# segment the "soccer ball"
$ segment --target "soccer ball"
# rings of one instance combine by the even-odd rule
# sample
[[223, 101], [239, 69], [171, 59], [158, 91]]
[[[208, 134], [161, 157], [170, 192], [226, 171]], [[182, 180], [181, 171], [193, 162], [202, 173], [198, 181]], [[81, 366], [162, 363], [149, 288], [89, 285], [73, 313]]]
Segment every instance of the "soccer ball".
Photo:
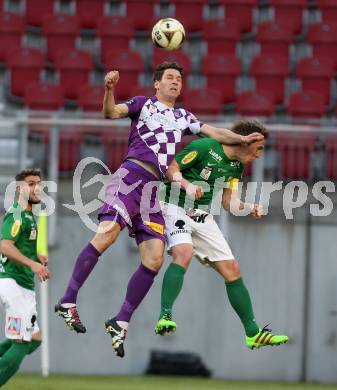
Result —
[[171, 18], [166, 18], [158, 21], [154, 26], [152, 32], [152, 39], [155, 45], [159, 48], [166, 50], [172, 50], [177, 49], [181, 46], [184, 41], [185, 37], [185, 30], [182, 24], [178, 20]]

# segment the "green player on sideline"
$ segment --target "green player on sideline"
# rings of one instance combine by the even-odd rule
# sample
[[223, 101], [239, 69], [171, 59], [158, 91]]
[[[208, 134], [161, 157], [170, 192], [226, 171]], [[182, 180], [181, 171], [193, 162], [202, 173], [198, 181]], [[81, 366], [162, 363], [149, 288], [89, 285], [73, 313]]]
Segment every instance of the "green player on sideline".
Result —
[[17, 371], [25, 356], [35, 351], [41, 345], [41, 334], [36, 320], [37, 318], [34, 277], [36, 274], [41, 282], [51, 278], [47, 266], [48, 260], [46, 256], [37, 256], [37, 227], [32, 210], [32, 205], [40, 203], [41, 199], [41, 172], [37, 169], [28, 169], [16, 174], [16, 188], [18, 199], [4, 216], [0, 246], [1, 257], [0, 268], [0, 298], [6, 308], [6, 324], [5, 331], [6, 339], [0, 345], [0, 386], [4, 385]]
[[[260, 156], [264, 148], [265, 140], [255, 142], [247, 146], [239, 145], [223, 145], [213, 139], [208, 138], [193, 141], [177, 154], [167, 170], [166, 177], [172, 182], [167, 185], [165, 201], [162, 205], [166, 228], [166, 238], [173, 260], [164, 274], [161, 296], [161, 309], [160, 316], [155, 329], [155, 333], [162, 335], [176, 330], [176, 324], [172, 319], [172, 308], [182, 288], [185, 273], [194, 254], [203, 263], [210, 266], [223, 277], [230, 303], [240, 319], [245, 329], [247, 346], [252, 349], [270, 345], [279, 345], [288, 341], [288, 337], [281, 335], [273, 335], [267, 326], [262, 329], [258, 326], [255, 320], [250, 296], [241, 276], [239, 265], [213, 217], [209, 212], [214, 198], [218, 195], [222, 196], [222, 205], [227, 210], [238, 210], [249, 209], [251, 215], [255, 218], [261, 218], [262, 210], [259, 205], [243, 203], [238, 196], [238, 183], [242, 177], [244, 165], [254, 160]], [[254, 132], [260, 132], [266, 139], [269, 133], [260, 123], [250, 120], [242, 120], [234, 124], [231, 130], [244, 136]], [[175, 183], [181, 188], [179, 195], [173, 196], [176, 192]], [[194, 197], [194, 202], [188, 197]], [[201, 185], [192, 184], [197, 182]]]

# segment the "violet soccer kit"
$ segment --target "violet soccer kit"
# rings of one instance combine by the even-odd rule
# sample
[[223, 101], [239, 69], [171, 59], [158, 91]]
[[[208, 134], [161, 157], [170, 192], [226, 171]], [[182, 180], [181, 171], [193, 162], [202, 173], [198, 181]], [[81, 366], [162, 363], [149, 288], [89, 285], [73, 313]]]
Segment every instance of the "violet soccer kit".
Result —
[[157, 167], [163, 178], [168, 167], [175, 155], [177, 147], [181, 142], [183, 136], [197, 134], [201, 131], [202, 123], [189, 112], [181, 108], [170, 108], [158, 101], [156, 97], [137, 96], [125, 102], [129, 110], [128, 116], [132, 120], [128, 146], [128, 154], [121, 166], [112, 176], [112, 181], [107, 188], [105, 202], [99, 213], [99, 221], [107, 220], [116, 221], [123, 228], [128, 227], [130, 235], [136, 238], [137, 244], [152, 238], [158, 238], [165, 241], [164, 230], [164, 221], [157, 198], [157, 193], [160, 183], [156, 177], [137, 164], [127, 159], [130, 158], [148, 162]]

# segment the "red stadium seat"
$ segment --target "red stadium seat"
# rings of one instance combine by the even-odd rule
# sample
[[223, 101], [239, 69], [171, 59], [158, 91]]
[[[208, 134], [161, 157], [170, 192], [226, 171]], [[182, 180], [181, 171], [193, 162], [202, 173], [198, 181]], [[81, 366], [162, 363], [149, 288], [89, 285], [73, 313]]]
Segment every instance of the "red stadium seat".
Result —
[[77, 130], [70, 128], [63, 128], [59, 135], [59, 171], [62, 173], [73, 173], [77, 165], [80, 160], [80, 148], [83, 141], [83, 134]]
[[225, 6], [225, 19], [237, 19], [240, 23], [240, 32], [248, 32], [252, 31], [253, 11], [254, 7], [258, 6], [258, 0], [218, 0], [218, 4]]
[[78, 102], [79, 107], [84, 111], [97, 112], [102, 110], [102, 106], [104, 94], [104, 88], [101, 86], [84, 85], [79, 89]]
[[313, 53], [314, 57], [324, 57], [331, 58], [337, 65], [337, 24], [331, 23], [332, 24], [324, 23], [319, 23], [317, 24], [313, 24], [309, 26], [307, 39], [308, 43], [313, 47]]
[[326, 138], [325, 143], [326, 168], [326, 177], [330, 179], [331, 180], [337, 181], [337, 136], [335, 135], [331, 135]]
[[208, 88], [216, 90], [220, 93], [222, 97], [222, 101], [225, 103], [232, 102], [235, 100], [235, 95], [236, 79], [240, 73], [240, 62], [236, 56], [232, 55], [209, 55], [203, 60], [202, 67], [202, 74], [207, 76], [207, 82]]
[[293, 40], [293, 32], [288, 26], [284, 25], [280, 25], [273, 22], [267, 22], [261, 23], [258, 27], [257, 36], [257, 40], [260, 45], [260, 50], [261, 54], [268, 55], [280, 55], [284, 56], [288, 58], [289, 52], [289, 46]]
[[184, 26], [187, 32], [193, 32], [202, 30], [203, 22], [203, 8], [206, 3], [207, 5], [207, 0], [171, 0], [175, 7], [175, 16]]
[[316, 0], [316, 4], [317, 8], [321, 11], [322, 19], [323, 23], [335, 23], [337, 19], [337, 2], [334, 0]]
[[282, 103], [284, 98], [285, 80], [288, 74], [288, 61], [287, 57], [276, 55], [272, 56], [268, 55], [261, 55], [254, 58], [251, 64], [250, 71], [251, 75], [255, 77], [255, 87], [257, 92], [268, 92], [269, 94], [274, 96], [274, 103]]
[[205, 22], [203, 30], [205, 39], [207, 43], [208, 54], [236, 54], [236, 46], [240, 38], [240, 27], [238, 19], [219, 19], [215, 20], [210, 20]]
[[287, 25], [291, 28], [292, 32], [297, 34], [301, 32], [302, 28], [303, 11], [307, 6], [307, 0], [270, 0], [269, 3], [274, 9], [274, 21], [278, 24], [283, 24]]
[[24, 103], [28, 108], [36, 110], [47, 110], [51, 111], [60, 109], [63, 105], [63, 92], [61, 86], [42, 83], [35, 83], [29, 83], [25, 88], [24, 99]]
[[120, 74], [120, 78], [121, 80], [116, 87], [115, 93], [115, 97], [119, 100], [124, 100], [130, 98], [130, 92], [133, 87], [138, 84], [138, 79], [140, 74], [144, 69], [144, 63], [141, 55], [137, 52], [132, 52], [126, 51], [118, 53], [112, 51], [105, 53], [105, 55], [103, 64], [107, 70], [114, 69], [118, 69]]
[[19, 48], [21, 44], [21, 38], [24, 33], [25, 29], [25, 20], [23, 16], [16, 14], [7, 12], [5, 13], [0, 13], [0, 61], [4, 61], [10, 50], [12, 50], [15, 48]]
[[182, 51], [183, 50], [166, 51], [158, 49], [154, 49], [153, 64], [153, 68], [154, 68], [161, 63], [165, 61], [176, 62], [181, 66], [183, 67], [185, 73], [190, 73], [192, 69], [192, 64], [189, 56]]
[[187, 91], [184, 95], [184, 107], [189, 111], [197, 115], [216, 115], [221, 114], [222, 110], [222, 101], [221, 96], [217, 91], [209, 89], [195, 89]]
[[99, 25], [97, 23], [100, 17], [104, 16], [104, 8], [105, 0], [76, 0], [76, 14], [79, 20], [81, 28], [95, 28]]
[[113, 174], [119, 167], [121, 163], [125, 158], [127, 156], [128, 144], [129, 133], [124, 131], [119, 133], [115, 132], [105, 132], [103, 135], [103, 144], [105, 148], [105, 162]]
[[71, 99], [78, 99], [78, 90], [83, 85], [87, 85], [89, 81], [89, 74], [93, 67], [93, 61], [90, 53], [80, 50], [63, 49], [58, 52], [55, 61], [55, 66], [60, 74], [60, 83], [63, 89], [65, 97]]
[[[131, 22], [134, 29], [139, 31], [146, 30], [150, 30], [154, 24], [156, 19], [154, 11], [155, 7], [156, 0], [147, 0], [146, 2], [143, 0], [126, 0], [126, 11], [127, 19]], [[140, 15], [144, 15], [144, 17], [140, 17]]]
[[102, 62], [106, 52], [110, 51], [112, 49], [118, 51], [123, 51], [128, 50], [129, 42], [132, 37], [134, 33], [134, 29], [129, 18], [117, 16], [105, 16], [99, 19], [97, 28], [96, 33], [100, 37], [101, 43], [101, 54]]
[[148, 85], [142, 86], [138, 85], [131, 89], [131, 93], [130, 95], [131, 97], [138, 96], [143, 96], [150, 97], [155, 95], [155, 90], [153, 85], [149, 86]]
[[54, 11], [54, 0], [26, 0], [26, 7], [25, 12], [26, 20], [27, 24], [35, 26], [42, 26], [43, 19], [45, 15], [52, 14]]
[[252, 91], [248, 92], [245, 92], [237, 96], [236, 100], [237, 104], [237, 111], [240, 115], [247, 116], [253, 116], [266, 117], [270, 116], [274, 113], [275, 109], [275, 105], [272, 98], [270, 96], [256, 93]]
[[325, 103], [329, 103], [330, 94], [331, 82], [334, 75], [334, 63], [328, 58], [315, 58], [312, 57], [308, 58], [304, 58], [298, 63], [297, 70], [298, 77], [301, 79], [302, 85], [302, 91], [307, 92], [311, 91], [323, 94], [325, 97]]
[[290, 115], [294, 117], [311, 118], [318, 118], [322, 117], [325, 113], [326, 107], [324, 96], [320, 94], [311, 92], [303, 93], [305, 92], [296, 92], [289, 96], [287, 111]]
[[23, 96], [25, 88], [28, 82], [38, 82], [40, 77], [40, 72], [44, 67], [45, 63], [45, 59], [42, 53], [36, 49], [23, 48], [19, 49], [15, 49], [9, 53], [6, 60], [6, 64], [10, 71], [10, 91], [12, 95], [17, 96]]
[[43, 33], [47, 38], [47, 56], [51, 61], [55, 60], [57, 51], [61, 49], [75, 49], [75, 40], [80, 34], [80, 29], [79, 22], [76, 16], [67, 15], [61, 14], [52, 14], [44, 17], [42, 25]]
[[280, 173], [282, 178], [297, 180], [300, 179], [308, 179], [312, 178], [311, 157], [314, 150], [317, 138], [316, 134], [306, 133], [298, 134], [280, 133], [276, 135], [275, 146], [279, 152], [280, 158]]

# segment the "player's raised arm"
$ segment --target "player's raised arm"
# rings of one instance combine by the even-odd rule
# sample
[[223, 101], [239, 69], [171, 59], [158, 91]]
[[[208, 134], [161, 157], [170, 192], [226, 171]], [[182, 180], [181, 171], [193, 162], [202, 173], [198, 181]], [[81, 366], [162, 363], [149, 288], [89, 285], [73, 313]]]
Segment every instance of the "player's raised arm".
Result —
[[119, 80], [119, 71], [111, 71], [106, 74], [104, 81], [105, 83], [105, 92], [103, 100], [103, 108], [102, 110], [105, 118], [110, 119], [114, 119], [123, 118], [128, 115], [128, 106], [125, 104], [115, 104], [114, 89]]
[[223, 144], [233, 145], [236, 144], [249, 144], [253, 142], [263, 140], [264, 136], [260, 133], [252, 133], [246, 136], [235, 133], [228, 129], [215, 127], [205, 124], [201, 128], [201, 133], [209, 137], [213, 138], [219, 142]]

